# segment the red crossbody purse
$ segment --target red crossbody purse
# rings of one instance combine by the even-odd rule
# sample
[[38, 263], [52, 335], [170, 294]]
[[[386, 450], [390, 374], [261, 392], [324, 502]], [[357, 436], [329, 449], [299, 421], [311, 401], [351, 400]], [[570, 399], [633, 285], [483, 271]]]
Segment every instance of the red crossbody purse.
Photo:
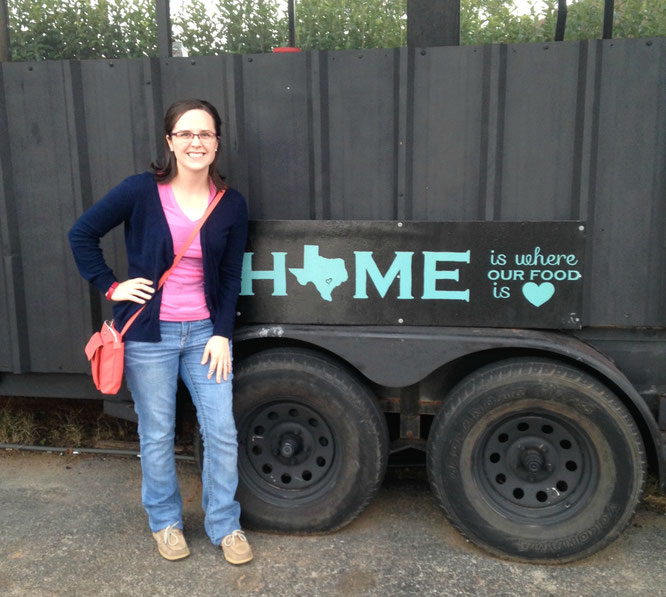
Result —
[[[117, 394], [122, 384], [124, 365], [124, 346], [123, 337], [129, 328], [144, 309], [145, 305], [130, 317], [121, 331], [116, 330], [113, 322], [104, 321], [100, 331], [93, 334], [85, 348], [85, 353], [91, 364], [93, 381], [97, 389], [104, 394]], [[204, 214], [195, 227], [179, 252], [176, 256], [172, 265], [160, 278], [157, 290], [161, 289], [166, 280], [183, 256], [185, 252], [198, 233], [208, 217], [223, 196], [225, 191], [223, 190], [218, 192]]]

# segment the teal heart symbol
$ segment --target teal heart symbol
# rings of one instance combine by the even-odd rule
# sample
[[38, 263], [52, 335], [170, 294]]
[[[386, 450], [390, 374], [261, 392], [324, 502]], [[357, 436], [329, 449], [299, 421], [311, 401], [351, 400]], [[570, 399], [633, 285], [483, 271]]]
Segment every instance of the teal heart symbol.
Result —
[[553, 284], [549, 282], [544, 282], [539, 285], [532, 282], [528, 282], [523, 285], [522, 290], [523, 294], [528, 301], [535, 306], [539, 307], [548, 301], [553, 295], [555, 291], [555, 288]]

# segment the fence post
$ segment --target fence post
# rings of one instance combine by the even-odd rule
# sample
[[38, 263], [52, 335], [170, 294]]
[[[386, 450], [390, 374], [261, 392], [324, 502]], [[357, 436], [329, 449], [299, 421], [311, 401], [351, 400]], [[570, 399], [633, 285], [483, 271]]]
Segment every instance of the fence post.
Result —
[[563, 41], [565, 32], [567, 16], [567, 0], [558, 0], [558, 7], [556, 27], [554, 41]]
[[294, 0], [288, 0], [288, 28], [289, 36], [288, 47], [295, 47], [295, 13]]
[[412, 47], [426, 47], [460, 45], [460, 0], [407, 0], [407, 46]]
[[169, 0], [156, 0], [156, 14], [158, 34], [158, 54], [160, 58], [172, 58], [172, 42]]
[[603, 26], [602, 39], [612, 39], [613, 29], [614, 5], [614, 0], [605, 0], [604, 5]]
[[10, 38], [8, 12], [7, 0], [0, 0], [0, 62], [9, 61], [11, 60], [10, 49]]

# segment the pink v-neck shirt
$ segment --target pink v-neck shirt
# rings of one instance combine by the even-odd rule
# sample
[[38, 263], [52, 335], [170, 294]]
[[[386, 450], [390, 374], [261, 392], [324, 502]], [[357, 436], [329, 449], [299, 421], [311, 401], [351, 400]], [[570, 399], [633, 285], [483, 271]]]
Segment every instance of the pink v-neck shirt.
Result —
[[[206, 305], [204, 290], [204, 279], [202, 251], [199, 232], [192, 242], [181, 260], [167, 279], [163, 287], [160, 311], [160, 320], [177, 322], [202, 320], [210, 317], [210, 313]], [[157, 184], [160, 199], [173, 240], [174, 256], [179, 253], [198, 220], [191, 220], [183, 211], [177, 203], [170, 184]], [[211, 184], [210, 202], [215, 194], [215, 189]]]

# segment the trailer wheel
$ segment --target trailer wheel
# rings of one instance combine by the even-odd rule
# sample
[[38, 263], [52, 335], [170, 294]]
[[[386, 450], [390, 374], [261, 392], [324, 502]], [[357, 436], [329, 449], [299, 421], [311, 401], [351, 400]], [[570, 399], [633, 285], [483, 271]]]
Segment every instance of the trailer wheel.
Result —
[[388, 432], [385, 419], [373, 395], [359, 379], [335, 361], [313, 351], [301, 349], [271, 349], [251, 356], [241, 362], [234, 372], [234, 409], [238, 431], [239, 453], [239, 483], [237, 498], [241, 504], [244, 525], [250, 528], [297, 533], [330, 531], [344, 526], [359, 514], [377, 492], [386, 470], [388, 451]]
[[591, 376], [571, 366], [543, 359], [515, 359], [491, 365], [469, 376], [456, 387], [434, 419], [428, 443], [427, 461], [430, 484], [438, 502], [453, 525], [471, 541], [497, 555], [534, 562], [568, 562], [591, 555], [613, 541], [628, 524], [640, 500], [644, 485], [646, 465], [644, 448], [636, 424], [617, 396]]

